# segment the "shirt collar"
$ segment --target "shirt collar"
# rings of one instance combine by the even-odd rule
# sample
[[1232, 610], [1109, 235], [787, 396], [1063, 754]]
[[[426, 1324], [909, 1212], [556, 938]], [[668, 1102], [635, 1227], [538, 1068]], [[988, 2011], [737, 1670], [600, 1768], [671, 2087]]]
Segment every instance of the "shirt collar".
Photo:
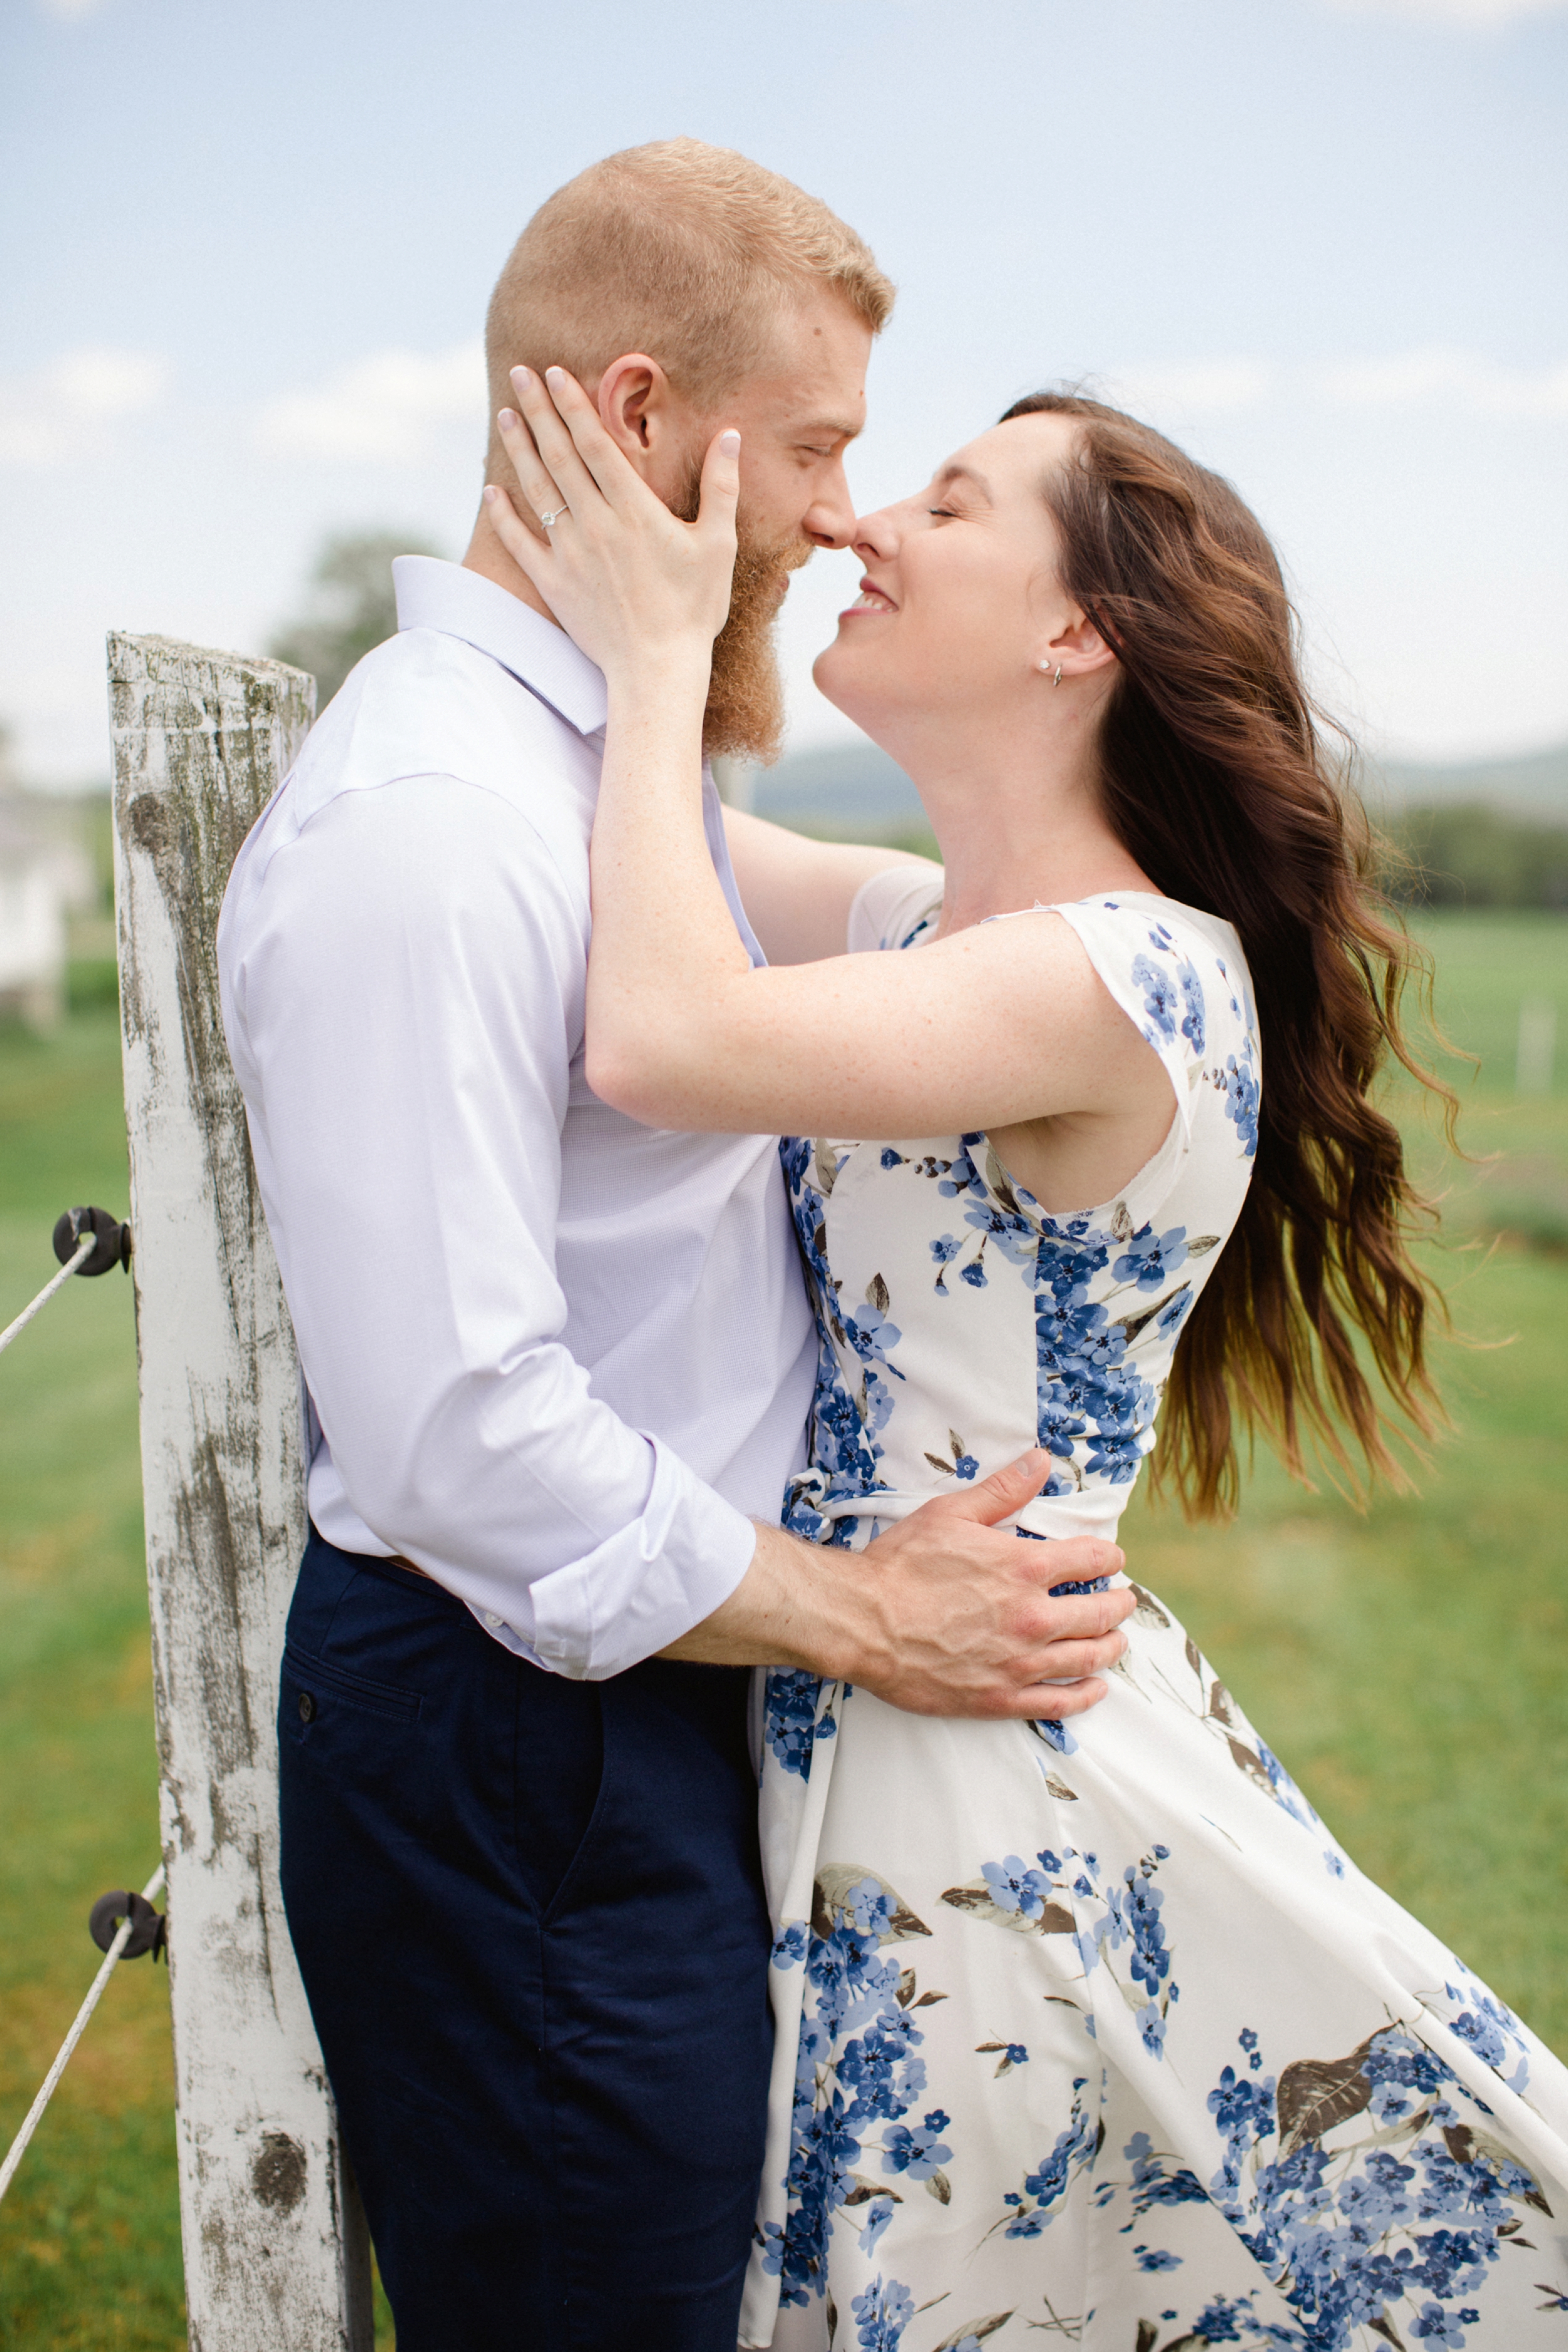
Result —
[[564, 632], [498, 584], [460, 565], [431, 557], [409, 555], [395, 559], [393, 567], [399, 630], [425, 627], [451, 635], [493, 658], [584, 737], [605, 726], [608, 697], [603, 674]]

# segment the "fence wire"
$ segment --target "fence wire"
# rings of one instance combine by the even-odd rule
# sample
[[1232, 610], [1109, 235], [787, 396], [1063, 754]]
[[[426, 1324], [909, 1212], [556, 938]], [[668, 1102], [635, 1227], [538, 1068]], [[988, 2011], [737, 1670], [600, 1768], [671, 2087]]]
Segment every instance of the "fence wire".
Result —
[[0, 1352], [4, 1352], [68, 1279], [76, 1274], [92, 1253], [97, 1244], [97, 1234], [89, 1228], [81, 1237], [72, 1256], [28, 1305], [0, 1334]]
[[[0, 2200], [6, 2194], [27, 2147], [132, 1932], [134, 1921], [128, 1916], [121, 1924], [106, 1957], [41, 2087], [0, 2168]], [[163, 1886], [165, 1868], [161, 1864], [142, 1892], [144, 1901], [153, 1902]]]

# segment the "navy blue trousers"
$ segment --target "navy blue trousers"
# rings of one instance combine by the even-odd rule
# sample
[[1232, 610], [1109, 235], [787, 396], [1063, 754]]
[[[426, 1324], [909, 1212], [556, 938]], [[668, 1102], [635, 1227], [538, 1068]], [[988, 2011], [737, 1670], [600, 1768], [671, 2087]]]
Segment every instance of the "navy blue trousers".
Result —
[[765, 1985], [769, 1932], [761, 1884], [743, 1672], [653, 1660], [603, 1684], [565, 1681], [511, 1656], [437, 1584], [389, 1563], [340, 1550], [311, 1532], [289, 1617], [279, 1712], [282, 1884], [289, 1927], [404, 2352], [731, 2352], [760, 2177], [771, 2043]]

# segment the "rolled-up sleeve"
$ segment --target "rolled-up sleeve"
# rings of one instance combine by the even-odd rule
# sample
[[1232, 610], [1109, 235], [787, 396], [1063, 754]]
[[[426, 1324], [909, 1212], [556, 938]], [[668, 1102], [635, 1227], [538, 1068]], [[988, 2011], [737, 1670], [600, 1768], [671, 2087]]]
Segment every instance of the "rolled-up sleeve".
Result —
[[221, 940], [226, 1020], [309, 1392], [345, 1495], [365, 1527], [467, 1602], [492, 1632], [566, 1676], [602, 1679], [656, 1654], [731, 1593], [752, 1560], [756, 1530], [665, 1444], [621, 1422], [559, 1339], [567, 1315], [553, 1258], [569, 1071], [581, 1039], [587, 908], [523, 814], [500, 795], [447, 777], [424, 776], [340, 794], [268, 856]]

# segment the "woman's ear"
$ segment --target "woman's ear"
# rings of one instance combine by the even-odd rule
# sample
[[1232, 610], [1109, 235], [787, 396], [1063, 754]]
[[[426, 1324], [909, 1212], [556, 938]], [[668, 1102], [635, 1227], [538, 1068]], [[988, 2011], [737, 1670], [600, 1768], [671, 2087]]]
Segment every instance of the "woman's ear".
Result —
[[1067, 625], [1057, 630], [1037, 666], [1065, 678], [1088, 677], [1101, 672], [1115, 663], [1118, 656], [1096, 625], [1081, 609], [1075, 607]]

